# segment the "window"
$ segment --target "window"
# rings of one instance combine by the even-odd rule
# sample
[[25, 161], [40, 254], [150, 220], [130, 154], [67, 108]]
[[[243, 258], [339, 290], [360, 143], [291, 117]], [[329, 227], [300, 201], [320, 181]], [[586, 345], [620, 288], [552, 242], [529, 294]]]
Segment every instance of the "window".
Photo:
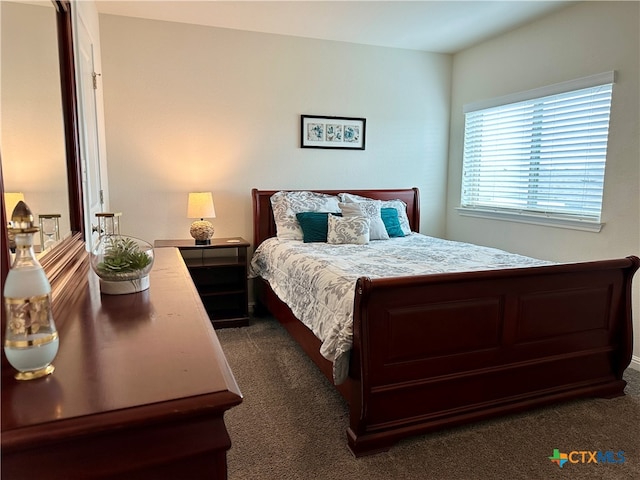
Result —
[[465, 126], [461, 213], [502, 218], [535, 223], [549, 223], [599, 231], [600, 227], [611, 100], [613, 83], [613, 72], [489, 101], [465, 106]]

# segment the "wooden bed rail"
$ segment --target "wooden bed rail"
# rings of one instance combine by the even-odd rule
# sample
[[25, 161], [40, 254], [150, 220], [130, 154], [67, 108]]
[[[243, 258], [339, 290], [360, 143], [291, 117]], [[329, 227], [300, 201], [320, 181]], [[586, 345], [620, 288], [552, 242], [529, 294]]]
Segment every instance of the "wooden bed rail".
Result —
[[632, 357], [631, 278], [640, 265], [640, 259], [633, 256], [622, 259], [491, 271], [429, 275], [418, 277], [379, 279], [360, 278], [356, 287], [353, 349], [351, 371], [352, 388], [361, 393], [352, 397], [348, 438], [350, 447], [356, 455], [385, 450], [398, 439], [405, 436], [559, 401], [588, 396], [609, 397], [623, 395], [625, 383], [622, 376]]

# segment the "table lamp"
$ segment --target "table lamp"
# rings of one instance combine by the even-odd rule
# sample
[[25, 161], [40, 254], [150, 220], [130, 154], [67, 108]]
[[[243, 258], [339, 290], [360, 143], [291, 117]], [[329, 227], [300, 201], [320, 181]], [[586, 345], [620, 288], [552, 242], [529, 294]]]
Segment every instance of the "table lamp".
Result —
[[211, 192], [191, 192], [188, 198], [188, 207], [187, 218], [200, 218], [191, 224], [190, 233], [195, 240], [195, 245], [208, 245], [212, 242], [210, 240], [214, 233], [214, 226], [204, 218], [215, 218], [216, 216]]

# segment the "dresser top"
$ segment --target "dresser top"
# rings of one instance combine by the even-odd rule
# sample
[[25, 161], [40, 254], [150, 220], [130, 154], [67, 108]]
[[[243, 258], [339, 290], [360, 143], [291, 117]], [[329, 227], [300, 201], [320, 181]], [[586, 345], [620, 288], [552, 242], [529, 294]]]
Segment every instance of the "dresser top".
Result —
[[78, 288], [84, 289], [76, 302], [61, 311], [54, 311], [56, 317], [65, 317], [59, 328], [60, 344], [58, 353], [53, 363], [56, 369], [51, 376], [21, 383], [13, 378], [14, 371], [4, 362], [2, 370], [2, 448], [64, 439], [66, 435], [81, 435], [97, 429], [107, 430], [129, 422], [141, 423], [213, 412], [219, 413], [241, 402], [242, 397], [216, 335], [178, 250], [174, 248], [155, 249], [155, 260], [150, 276], [150, 288], [142, 292], [125, 295], [105, 295], [100, 292], [98, 279], [92, 271], [81, 272], [89, 280]]

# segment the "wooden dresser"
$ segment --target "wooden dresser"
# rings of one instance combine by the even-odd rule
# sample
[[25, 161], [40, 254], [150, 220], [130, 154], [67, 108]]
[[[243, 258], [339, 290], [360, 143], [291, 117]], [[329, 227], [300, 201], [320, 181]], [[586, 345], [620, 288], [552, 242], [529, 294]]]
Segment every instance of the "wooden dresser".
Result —
[[54, 313], [60, 336], [60, 348], [54, 363], [56, 371], [46, 378], [25, 382], [13, 380], [14, 371], [2, 357], [2, 418], [1, 423], [2, 479], [86, 479], [90, 478], [147, 479], [227, 479], [226, 452], [232, 445], [224, 423], [224, 412], [242, 402], [242, 397], [211, 324], [178, 249], [162, 248], [155, 250], [155, 261], [150, 278], [150, 289], [136, 294], [111, 296], [100, 294], [97, 276], [91, 271], [84, 272], [79, 294], [73, 303]]

